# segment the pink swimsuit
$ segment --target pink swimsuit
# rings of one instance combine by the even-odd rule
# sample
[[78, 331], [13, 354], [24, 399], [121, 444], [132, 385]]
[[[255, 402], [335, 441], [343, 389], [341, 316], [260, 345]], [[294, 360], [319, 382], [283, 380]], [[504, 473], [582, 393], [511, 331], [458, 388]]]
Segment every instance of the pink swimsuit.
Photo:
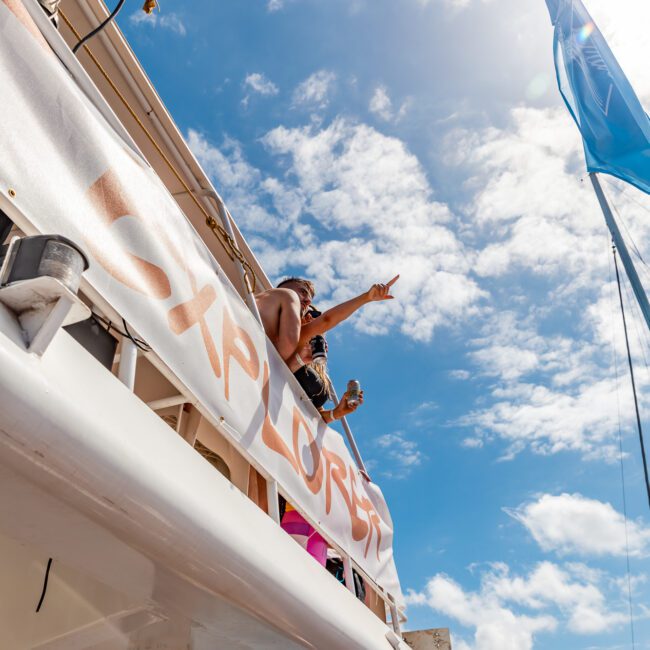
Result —
[[280, 526], [307, 551], [317, 561], [325, 567], [327, 558], [327, 550], [328, 546], [325, 540], [293, 507], [288, 504]]

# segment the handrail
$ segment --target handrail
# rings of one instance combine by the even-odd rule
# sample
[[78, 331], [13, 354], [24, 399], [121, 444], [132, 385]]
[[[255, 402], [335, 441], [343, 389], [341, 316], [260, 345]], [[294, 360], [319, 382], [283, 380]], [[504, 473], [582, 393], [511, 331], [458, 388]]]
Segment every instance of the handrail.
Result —
[[[342, 425], [347, 437], [351, 449], [357, 463], [358, 468], [368, 475], [367, 471], [354, 437], [346, 417], [341, 418]], [[332, 396], [335, 402], [338, 403], [339, 399], [333, 386], [331, 388]]]

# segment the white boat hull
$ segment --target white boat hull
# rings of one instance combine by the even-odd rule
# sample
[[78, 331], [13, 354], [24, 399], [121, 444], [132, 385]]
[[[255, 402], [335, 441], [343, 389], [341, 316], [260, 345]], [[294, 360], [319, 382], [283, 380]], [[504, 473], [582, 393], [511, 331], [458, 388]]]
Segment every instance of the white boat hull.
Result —
[[[27, 353], [15, 316], [0, 304], [0, 572], [0, 647], [13, 649], [133, 648], [172, 649], [181, 648], [300, 648], [389, 650], [388, 627], [299, 547], [269, 517], [218, 472], [64, 331], [60, 331], [42, 358]], [[53, 558], [50, 580], [40, 613], [35, 613], [48, 556]]]

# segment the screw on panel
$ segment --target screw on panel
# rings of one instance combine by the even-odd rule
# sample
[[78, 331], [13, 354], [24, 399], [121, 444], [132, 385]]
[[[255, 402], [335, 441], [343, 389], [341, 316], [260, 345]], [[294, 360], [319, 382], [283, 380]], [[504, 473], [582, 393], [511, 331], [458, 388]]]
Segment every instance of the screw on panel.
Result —
[[8, 193], [11, 198], [15, 198], [16, 194], [16, 192], [13, 188], [9, 188], [8, 191]]

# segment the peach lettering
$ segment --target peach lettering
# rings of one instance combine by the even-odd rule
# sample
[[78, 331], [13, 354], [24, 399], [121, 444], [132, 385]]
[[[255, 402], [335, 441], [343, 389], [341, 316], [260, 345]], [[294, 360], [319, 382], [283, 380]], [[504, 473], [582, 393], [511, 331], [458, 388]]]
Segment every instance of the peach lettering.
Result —
[[352, 496], [352, 503], [359, 507], [366, 515], [368, 522], [368, 537], [364, 552], [364, 557], [367, 556], [372, 538], [374, 528], [377, 533], [377, 556], [379, 560], [379, 550], [381, 538], [381, 532], [379, 524], [381, 521], [374, 509], [372, 502], [365, 496], [360, 499], [357, 494], [356, 489], [356, 475], [351, 466], [349, 473], [350, 481], [350, 493]]
[[355, 541], [359, 541], [365, 538], [368, 533], [368, 524], [357, 515], [357, 508], [346, 488], [345, 483], [347, 472], [344, 460], [336, 454], [325, 448], [322, 451], [325, 458], [326, 470], [326, 512], [329, 514], [332, 502], [331, 495], [331, 485], [332, 479], [340, 491], [349, 512], [352, 530], [352, 536]]
[[201, 334], [211, 366], [215, 375], [221, 378], [221, 368], [217, 350], [204, 315], [215, 301], [217, 297], [215, 289], [210, 285], [206, 285], [198, 292], [196, 282], [192, 274], [188, 272], [194, 296], [189, 300], [176, 306], [169, 310], [168, 315], [169, 327], [174, 334], [180, 335], [195, 324], [199, 324]]
[[[300, 473], [305, 483], [313, 494], [317, 494], [321, 490], [323, 479], [323, 466], [321, 460], [321, 452], [307, 423], [297, 407], [293, 407], [293, 447], [294, 455], [298, 465]], [[313, 469], [311, 475], [307, 473], [301, 461], [298, 443], [300, 429], [301, 425], [307, 434], [309, 442], [309, 449], [312, 457]]]
[[[120, 260], [108, 254], [109, 248], [103, 249], [97, 238], [85, 237], [84, 241], [91, 253], [107, 272], [121, 283], [138, 292], [157, 299], [167, 299], [171, 294], [171, 287], [167, 274], [158, 266], [140, 257], [125, 251], [120, 253]], [[115, 171], [111, 169], [98, 178], [86, 194], [104, 223], [108, 228], [121, 218], [128, 216], [144, 220]]]
[[265, 416], [262, 428], [262, 439], [267, 447], [284, 457], [292, 466], [296, 473], [300, 473], [300, 470], [293, 454], [282, 438], [272, 422], [269, 413], [269, 395], [270, 391], [269, 370], [267, 362], [265, 360], [263, 370], [262, 399], [265, 411]]
[[[223, 352], [225, 387], [225, 397], [228, 402], [230, 398], [230, 362], [231, 358], [238, 362], [250, 378], [256, 381], [259, 376], [259, 358], [252, 338], [246, 330], [236, 324], [230, 315], [228, 307], [223, 310]], [[237, 344], [237, 340], [243, 343], [248, 353], [248, 357], [245, 355]]]

